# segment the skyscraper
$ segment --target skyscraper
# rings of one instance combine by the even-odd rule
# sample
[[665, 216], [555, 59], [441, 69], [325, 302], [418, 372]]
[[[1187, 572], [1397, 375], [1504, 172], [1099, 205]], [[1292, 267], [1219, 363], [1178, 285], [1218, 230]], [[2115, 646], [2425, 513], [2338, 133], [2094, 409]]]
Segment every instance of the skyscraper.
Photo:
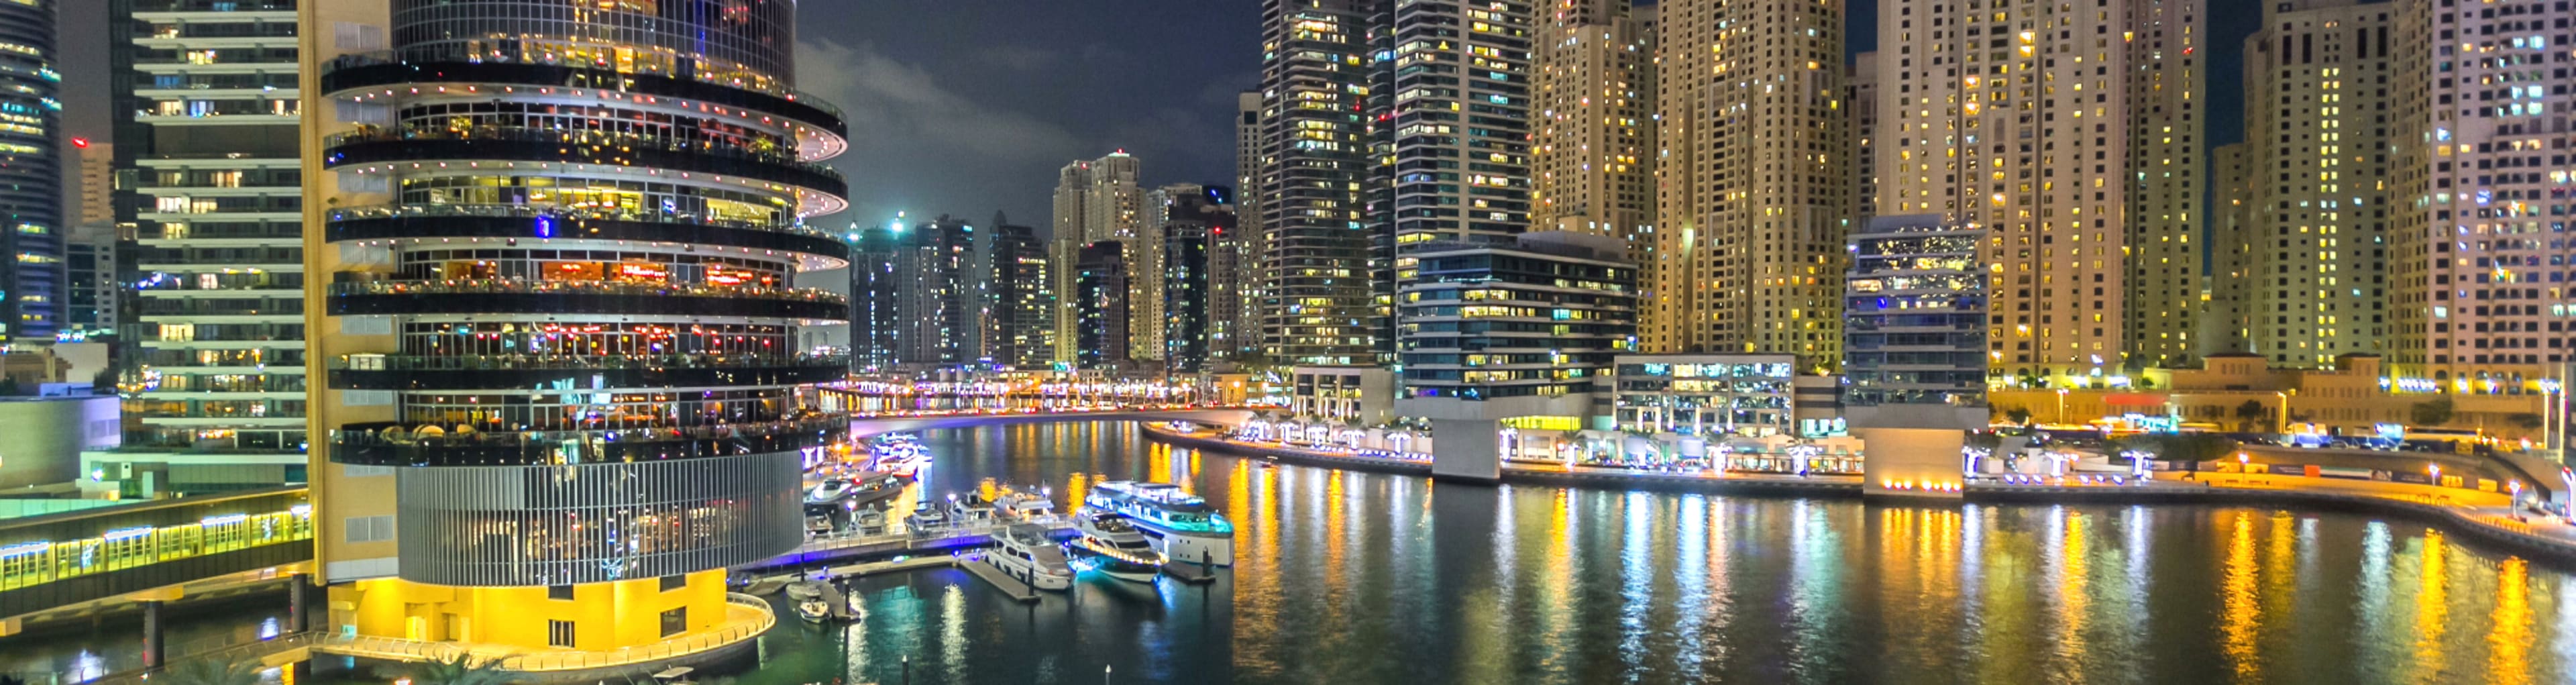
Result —
[[[310, 329], [305, 313], [304, 173], [299, 152], [300, 113], [297, 1], [279, 0], [209, 3], [179, 0], [119, 0], [110, 14], [117, 166], [132, 173], [131, 192], [114, 193], [116, 219], [133, 225], [125, 281], [136, 287], [118, 325], [128, 381], [141, 387], [133, 406], [143, 430], [125, 438], [126, 447], [191, 452], [292, 454], [306, 450]], [[173, 479], [188, 480], [191, 466], [173, 466]]]
[[1228, 301], [1236, 296], [1234, 280], [1239, 269], [1236, 214], [1227, 189], [1221, 186], [1189, 186], [1198, 190], [1196, 195], [1172, 197], [1164, 206], [1160, 245], [1165, 254], [1159, 261], [1162, 298], [1160, 318], [1166, 367], [1178, 373], [1203, 371], [1209, 361], [1232, 356], [1227, 348], [1232, 340], [1237, 306]]
[[1048, 240], [1049, 262], [1063, 266], [1052, 273], [1050, 291], [1055, 294], [1054, 339], [1055, 348], [1052, 361], [1070, 363], [1075, 360], [1075, 329], [1078, 318], [1072, 308], [1075, 302], [1075, 271], [1071, 266], [1077, 261], [1081, 246], [1087, 241], [1086, 222], [1089, 216], [1087, 205], [1091, 184], [1090, 160], [1077, 160], [1059, 169], [1059, 182], [1052, 195], [1051, 231]]
[[1133, 363], [1127, 352], [1131, 349], [1129, 299], [1131, 274], [1127, 270], [1128, 260], [1122, 243], [1115, 241], [1098, 241], [1082, 246], [1075, 269], [1074, 308], [1077, 317], [1076, 332], [1077, 365], [1084, 369], [1113, 369]]
[[1654, 244], [1651, 219], [1654, 208], [1654, 44], [1636, 15], [1655, 13], [1655, 6], [1635, 7], [1632, 0], [1549, 0], [1539, 3], [1531, 80], [1533, 130], [1530, 224], [1536, 230], [1578, 231], [1610, 236], [1628, 242], [1630, 261], [1645, 264]]
[[997, 363], [1028, 369], [1042, 368], [1054, 361], [1056, 293], [1050, 288], [1054, 269], [1045, 243], [1037, 238], [1034, 227], [1007, 224], [997, 215], [988, 242], [991, 268], [990, 311], [985, 328], [988, 354]]
[[1258, 196], [1265, 247], [1261, 261], [1266, 277], [1262, 306], [1264, 347], [1276, 361], [1305, 364], [1373, 363], [1373, 286], [1368, 274], [1372, 248], [1362, 191], [1372, 163], [1367, 153], [1371, 122], [1365, 107], [1372, 85], [1374, 18], [1387, 10], [1387, 0], [1263, 0], [1263, 69], [1261, 122], [1267, 163], [1250, 192]]
[[2026, 0], [1973, 4], [1941, 0], [1886, 0], [1879, 4], [1878, 131], [1874, 131], [1880, 215], [1942, 214], [1985, 235], [1990, 284], [1989, 359], [1998, 378], [2055, 377], [2061, 384], [2161, 363], [2190, 350], [2188, 314], [2197, 308], [2199, 247], [2196, 241], [2203, 119], [2197, 38], [2206, 26], [2198, 0], [2114, 0], [2072, 4]]
[[907, 275], [897, 272], [897, 256], [902, 250], [903, 231], [899, 218], [895, 224], [855, 226], [843, 238], [850, 248], [849, 285], [852, 362], [854, 370], [890, 371], [897, 364], [906, 329], [901, 311], [901, 291]]
[[1660, 150], [1655, 303], [1642, 336], [1651, 352], [1757, 352], [1795, 354], [1803, 370], [1831, 369], [1840, 363], [1842, 243], [1850, 217], [1847, 114], [1842, 68], [1844, 18], [1840, 3], [1805, 0], [1679, 0], [1662, 3], [1658, 94], [1662, 125], [1657, 140]]
[[932, 221], [917, 224], [899, 236], [893, 271], [897, 279], [898, 332], [896, 363], [920, 367], [950, 366], [972, 362], [982, 356], [984, 296], [981, 287], [990, 277], [975, 228], [963, 220], [943, 215]]
[[1392, 71], [1391, 123], [1393, 134], [1393, 204], [1378, 211], [1390, 211], [1397, 244], [1397, 280], [1405, 280], [1407, 246], [1435, 242], [1507, 243], [1530, 224], [1529, 175], [1531, 7], [1523, 0], [1428, 0], [1395, 3], [1392, 10], [1393, 59], [1381, 67]]
[[52, 343], [63, 312], [64, 209], [59, 187], [61, 182], [59, 75], [55, 70], [55, 0], [20, 0], [0, 5], [0, 345]]
[[1234, 314], [1228, 354], [1261, 348], [1260, 302], [1268, 279], [1262, 267], [1262, 257], [1267, 249], [1262, 225], [1261, 193], [1258, 183], [1268, 162], [1262, 115], [1262, 94], [1256, 90], [1238, 93], [1236, 177], [1234, 187], [1239, 229], [1234, 237], [1236, 268], [1232, 269], [1231, 287], [1234, 301], [1228, 305]]
[[[1121, 251], [1129, 261], [1126, 273], [1144, 273], [1160, 256], [1159, 249], [1146, 254], [1143, 248], [1159, 242], [1159, 232], [1146, 230], [1154, 227], [1152, 215], [1160, 210], [1149, 206], [1147, 192], [1139, 186], [1139, 160], [1121, 150], [1097, 159], [1072, 162], [1061, 170], [1054, 201], [1056, 233], [1053, 239], [1056, 260], [1066, 263], [1078, 262], [1080, 245], [1102, 241], [1118, 241], [1127, 246]], [[1130, 323], [1131, 330], [1151, 330], [1128, 339], [1133, 347], [1124, 353], [1131, 359], [1156, 359], [1160, 356], [1158, 319], [1142, 318]], [[1159, 282], [1148, 284], [1129, 281], [1130, 316], [1151, 317], [1159, 314]], [[1058, 306], [1065, 319], [1059, 326], [1060, 335], [1069, 341], [1075, 333], [1071, 328], [1078, 314], [1070, 310], [1073, 301], [1069, 297]], [[1071, 292], [1079, 286], [1071, 282], [1072, 273], [1059, 276], [1058, 292]], [[1135, 303], [1155, 302], [1151, 307]]]
[[2392, 7], [2391, 53], [2397, 57], [2390, 84], [2394, 117], [2390, 268], [2397, 374], [2465, 384], [2488, 379], [2513, 392], [2534, 392], [2536, 378], [2565, 376], [2555, 367], [2576, 355], [2567, 344], [2568, 321], [2566, 248], [2556, 236], [2567, 230], [2569, 93], [2576, 90], [2576, 73], [2565, 68], [2565, 36], [2542, 31], [2564, 21], [2569, 9], [2554, 1], [2519, 0], [2469, 3], [2405, 2]]
[[797, 354], [800, 326], [841, 322], [850, 311], [840, 295], [789, 286], [797, 273], [845, 265], [846, 236], [810, 229], [802, 219], [845, 208], [846, 182], [821, 162], [845, 148], [841, 115], [792, 90], [793, 2], [734, 3], [722, 13], [700, 3], [448, 2], [444, 0], [335, 0], [303, 6], [301, 91], [328, 103], [305, 110], [306, 260], [311, 375], [329, 374], [312, 398], [316, 570], [330, 585], [330, 632], [576, 659], [681, 640], [719, 647], [760, 633], [773, 611], [727, 601], [724, 569], [788, 552], [802, 541], [800, 462], [847, 437], [848, 420], [804, 404], [812, 383], [845, 377], [847, 359]]
[[2212, 354], [2243, 353], [2250, 349], [2252, 290], [2259, 275], [2254, 273], [2256, 240], [2260, 240], [2253, 214], [2255, 173], [2250, 164], [2248, 143], [2234, 143], [2212, 149], [2214, 199], [2211, 209], [2210, 279], [2203, 298], [2195, 353], [2204, 358]]
[[2232, 351], [2259, 353], [2278, 368], [2331, 368], [2336, 356], [2352, 353], [2384, 354], [2391, 325], [2387, 318], [2388, 151], [2395, 122], [2389, 121], [2390, 33], [2396, 9], [2386, 4], [2361, 5], [2352, 0], [2307, 0], [2266, 4], [2263, 28], [2245, 41], [2247, 189], [2251, 195], [2238, 234], [2214, 247], [2223, 254], [2232, 246], [2247, 249], [2229, 295], [2244, 298], [2246, 348]]

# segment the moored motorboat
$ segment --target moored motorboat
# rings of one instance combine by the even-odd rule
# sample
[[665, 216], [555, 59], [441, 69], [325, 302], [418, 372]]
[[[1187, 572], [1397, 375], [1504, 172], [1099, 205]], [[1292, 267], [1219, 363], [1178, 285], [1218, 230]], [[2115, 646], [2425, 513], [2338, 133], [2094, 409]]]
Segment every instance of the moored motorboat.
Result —
[[902, 519], [906, 529], [917, 537], [933, 534], [952, 527], [950, 520], [941, 509], [928, 503], [923, 503], [918, 506], [914, 512]]
[[1077, 516], [1075, 523], [1076, 537], [1065, 543], [1064, 547], [1073, 558], [1076, 569], [1093, 571], [1122, 580], [1151, 583], [1159, 573], [1165, 559], [1125, 515], [1112, 512], [1094, 511]]
[[1115, 512], [1127, 516], [1158, 552], [1172, 563], [1198, 563], [1208, 565], [1231, 565], [1233, 541], [1231, 524], [1202, 498], [1182, 492], [1172, 484], [1123, 481], [1107, 481], [1094, 486], [1084, 498], [1085, 511]]
[[993, 506], [998, 516], [1009, 521], [1028, 522], [1054, 519], [1055, 515], [1052, 502], [1043, 490], [1033, 493], [1026, 491], [1005, 489], [993, 501]]
[[819, 624], [830, 619], [831, 608], [829, 604], [819, 599], [810, 599], [797, 602], [794, 609], [802, 619]]
[[1045, 526], [1033, 524], [1015, 524], [994, 535], [995, 548], [985, 553], [983, 559], [1009, 576], [1039, 590], [1060, 591], [1070, 587], [1074, 571], [1063, 553], [1052, 541]]

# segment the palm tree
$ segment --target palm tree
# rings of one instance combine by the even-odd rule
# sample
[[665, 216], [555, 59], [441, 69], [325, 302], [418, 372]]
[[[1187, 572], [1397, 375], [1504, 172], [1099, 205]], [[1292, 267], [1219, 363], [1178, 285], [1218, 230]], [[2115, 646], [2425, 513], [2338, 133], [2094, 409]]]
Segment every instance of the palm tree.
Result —
[[259, 665], [256, 661], [204, 658], [185, 661], [172, 665], [154, 681], [173, 685], [257, 685], [259, 681]]
[[407, 665], [395, 669], [387, 677], [408, 677], [417, 685], [510, 685], [520, 682], [518, 674], [501, 668], [502, 659], [480, 658], [470, 654], [460, 653], [449, 658]]

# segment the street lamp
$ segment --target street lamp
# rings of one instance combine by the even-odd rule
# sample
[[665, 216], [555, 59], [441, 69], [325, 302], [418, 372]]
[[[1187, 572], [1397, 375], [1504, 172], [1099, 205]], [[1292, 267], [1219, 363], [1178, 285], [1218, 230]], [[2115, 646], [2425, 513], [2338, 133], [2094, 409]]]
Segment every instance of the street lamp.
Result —
[[2250, 473], [2250, 458], [2248, 454], [2241, 452], [2237, 455], [2240, 467], [2240, 473]]
[[2428, 464], [2428, 474], [2431, 479], [2431, 484], [2435, 486], [2441, 486], [2440, 468], [2438, 464]]
[[2066, 415], [2065, 402], [2068, 391], [2069, 390], [2062, 388], [2056, 390], [2057, 402], [2056, 423], [2059, 425], [2066, 425]]

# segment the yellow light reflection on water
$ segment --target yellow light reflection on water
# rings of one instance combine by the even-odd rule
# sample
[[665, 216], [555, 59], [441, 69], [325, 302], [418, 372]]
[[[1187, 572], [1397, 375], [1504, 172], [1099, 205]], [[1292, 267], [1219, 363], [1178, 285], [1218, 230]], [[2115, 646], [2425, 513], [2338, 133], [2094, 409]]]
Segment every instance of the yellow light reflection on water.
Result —
[[2058, 532], [2048, 559], [2050, 567], [2048, 575], [2055, 583], [2055, 646], [2048, 669], [2052, 680], [2071, 682], [2081, 680], [2088, 659], [2085, 631], [2092, 608], [2089, 595], [2090, 579], [2088, 516], [2061, 508], [2053, 512]]
[[2226, 549], [2220, 588], [2222, 609], [2220, 627], [2222, 650], [2239, 679], [2248, 680], [2257, 676], [2260, 666], [2256, 642], [2260, 615], [2252, 513], [2232, 512], [2225, 517], [2231, 522], [2226, 534]]
[[2414, 657], [2414, 682], [2438, 682], [2444, 669], [2443, 639], [2447, 626], [2448, 611], [2448, 578], [2446, 541], [2440, 531], [2427, 529], [2423, 539], [2418, 588], [2415, 596]]
[[2487, 639], [2491, 649], [2487, 670], [2487, 682], [2499, 685], [2516, 685], [2530, 682], [2530, 651], [2537, 639], [2533, 630], [2527, 562], [2519, 557], [2504, 559], [2499, 566], [2496, 584], [2496, 606], [2491, 619], [2492, 627]]

